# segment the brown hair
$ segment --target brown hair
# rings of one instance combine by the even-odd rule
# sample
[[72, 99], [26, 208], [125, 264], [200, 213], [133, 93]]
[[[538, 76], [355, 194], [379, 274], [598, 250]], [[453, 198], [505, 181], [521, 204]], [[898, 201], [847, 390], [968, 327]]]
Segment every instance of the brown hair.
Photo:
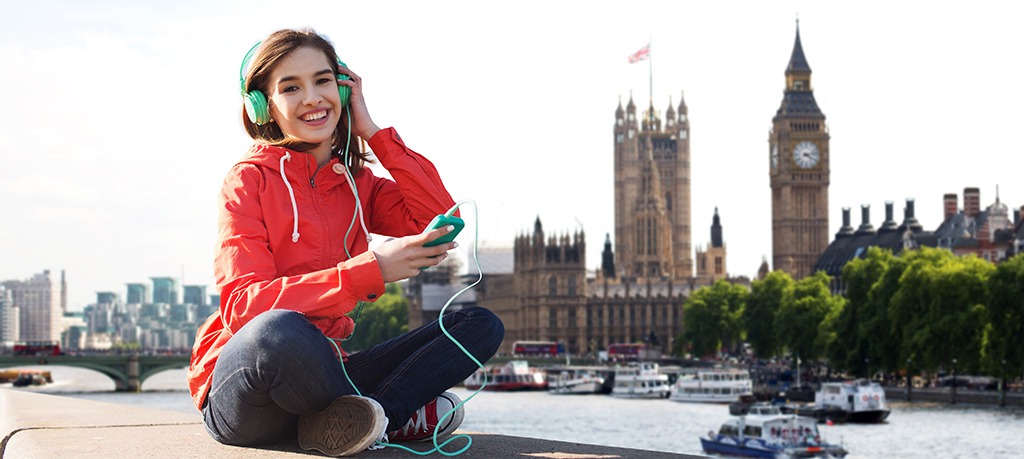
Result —
[[[284, 29], [273, 33], [264, 40], [251, 60], [246, 76], [245, 92], [260, 90], [265, 95], [269, 94], [268, 88], [270, 75], [280, 60], [296, 49], [307, 47], [323, 51], [326, 59], [333, 68], [337, 60], [335, 49], [328, 40], [311, 29], [294, 30]], [[243, 107], [241, 115], [243, 125], [251, 138], [300, 152], [311, 150], [320, 144], [306, 142], [286, 136], [274, 121], [261, 126], [254, 123], [247, 116]], [[351, 132], [345, 122], [346, 118], [342, 113], [332, 139], [332, 153], [340, 158], [345, 146], [345, 140], [349, 139], [351, 161], [350, 168], [353, 173], [357, 172], [365, 162], [369, 162], [367, 153], [362, 150], [358, 136]]]

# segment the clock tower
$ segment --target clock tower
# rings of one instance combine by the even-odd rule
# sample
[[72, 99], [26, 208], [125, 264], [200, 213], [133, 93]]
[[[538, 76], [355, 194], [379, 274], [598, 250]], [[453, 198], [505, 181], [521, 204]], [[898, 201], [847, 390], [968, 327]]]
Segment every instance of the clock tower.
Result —
[[772, 121], [772, 129], [768, 138], [770, 185], [772, 196], [772, 268], [787, 272], [796, 280], [812, 274], [812, 268], [829, 243], [828, 198], [830, 171], [829, 135], [825, 116], [816, 104], [811, 83], [811, 70], [803, 52], [798, 25], [791, 58], [785, 73], [786, 85], [782, 102]]

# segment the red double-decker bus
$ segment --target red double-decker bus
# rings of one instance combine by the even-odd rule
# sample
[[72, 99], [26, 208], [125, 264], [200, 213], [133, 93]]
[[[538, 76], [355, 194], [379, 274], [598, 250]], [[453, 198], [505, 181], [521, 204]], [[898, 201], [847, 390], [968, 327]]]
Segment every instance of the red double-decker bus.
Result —
[[14, 343], [12, 349], [14, 356], [57, 356], [61, 355], [61, 350], [60, 343], [55, 341], [22, 341]]
[[513, 354], [519, 356], [557, 356], [563, 353], [564, 349], [561, 343], [553, 341], [515, 341], [513, 344]]

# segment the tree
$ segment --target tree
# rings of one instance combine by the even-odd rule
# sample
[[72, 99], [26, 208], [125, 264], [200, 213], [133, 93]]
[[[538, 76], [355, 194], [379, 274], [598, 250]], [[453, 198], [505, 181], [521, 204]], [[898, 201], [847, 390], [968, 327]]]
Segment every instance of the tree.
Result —
[[689, 344], [693, 355], [706, 356], [715, 354], [722, 345], [728, 346], [738, 343], [742, 332], [740, 319], [748, 294], [744, 287], [720, 280], [711, 286], [703, 287], [694, 292], [684, 305], [684, 326], [683, 341]]
[[775, 316], [781, 305], [784, 297], [793, 287], [794, 281], [786, 271], [777, 270], [770, 273], [763, 279], [752, 282], [751, 291], [748, 297], [742, 316], [742, 322], [747, 334], [747, 339], [757, 356], [761, 358], [771, 358], [778, 354], [780, 346], [775, 329]]
[[402, 296], [400, 287], [396, 282], [386, 285], [386, 293], [378, 298], [375, 303], [362, 303], [361, 312], [359, 307], [349, 315], [356, 321], [356, 327], [352, 336], [345, 343], [345, 349], [350, 352], [365, 350], [379, 343], [408, 331], [408, 300]]
[[832, 295], [829, 289], [830, 277], [821, 270], [814, 274], [798, 281], [785, 297], [775, 319], [775, 326], [778, 339], [795, 357], [807, 362], [821, 357], [824, 338], [821, 333], [821, 325], [829, 314], [834, 314], [833, 310], [842, 306], [842, 300]]
[[959, 366], [969, 371], [978, 369], [985, 314], [985, 303], [988, 299], [988, 279], [996, 268], [990, 263], [973, 256], [958, 257], [946, 250], [925, 247], [908, 255], [906, 269], [899, 279], [899, 287], [890, 301], [890, 317], [903, 343], [901, 356], [912, 357], [924, 370], [936, 370], [941, 367], [948, 368], [956, 358]]
[[982, 349], [982, 367], [990, 374], [1002, 376], [1006, 374], [1019, 375], [1024, 371], [1024, 300], [1024, 252], [999, 264], [989, 280], [989, 294]]
[[856, 258], [845, 265], [842, 270], [842, 276], [846, 289], [846, 302], [828, 320], [829, 325], [824, 332], [826, 336], [826, 354], [833, 367], [856, 374], [870, 374], [871, 363], [881, 364], [886, 353], [890, 354], [892, 348], [878, 343], [888, 343], [889, 332], [888, 307], [887, 302], [874, 302], [871, 293], [887, 271], [894, 257], [890, 251], [876, 247], [870, 247], [864, 258]]

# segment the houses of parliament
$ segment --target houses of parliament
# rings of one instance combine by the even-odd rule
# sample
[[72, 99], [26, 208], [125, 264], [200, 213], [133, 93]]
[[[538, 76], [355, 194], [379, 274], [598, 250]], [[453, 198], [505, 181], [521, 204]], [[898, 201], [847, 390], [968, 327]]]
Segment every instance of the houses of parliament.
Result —
[[[671, 101], [662, 115], [652, 103], [640, 111], [631, 96], [625, 106], [620, 102], [614, 113], [614, 209], [614, 234], [606, 234], [599, 269], [588, 271], [585, 262], [586, 244], [583, 229], [561, 234], [545, 231], [539, 216], [528, 233], [517, 235], [513, 243], [511, 268], [486, 270], [482, 281], [474, 287], [472, 302], [491, 309], [505, 322], [506, 334], [500, 353], [511, 353], [512, 342], [519, 340], [559, 341], [570, 354], [592, 354], [612, 343], [645, 341], [670, 352], [673, 341], [682, 331], [683, 305], [693, 290], [727, 277], [726, 246], [717, 208], [708, 239], [699, 239], [695, 250], [691, 217], [691, 156], [688, 109], [681, 96], [677, 106]], [[770, 175], [772, 199], [773, 265], [798, 278], [807, 275], [828, 244], [829, 139], [824, 116], [814, 100], [810, 70], [797, 31], [791, 58], [785, 73], [784, 97], [772, 121], [765, 163]], [[436, 318], [437, 312], [453, 290], [440, 289], [443, 271], [425, 273], [411, 280], [406, 293], [410, 300], [410, 329]], [[761, 265], [761, 276], [768, 271], [767, 261]], [[749, 278], [728, 279], [749, 284]]]

